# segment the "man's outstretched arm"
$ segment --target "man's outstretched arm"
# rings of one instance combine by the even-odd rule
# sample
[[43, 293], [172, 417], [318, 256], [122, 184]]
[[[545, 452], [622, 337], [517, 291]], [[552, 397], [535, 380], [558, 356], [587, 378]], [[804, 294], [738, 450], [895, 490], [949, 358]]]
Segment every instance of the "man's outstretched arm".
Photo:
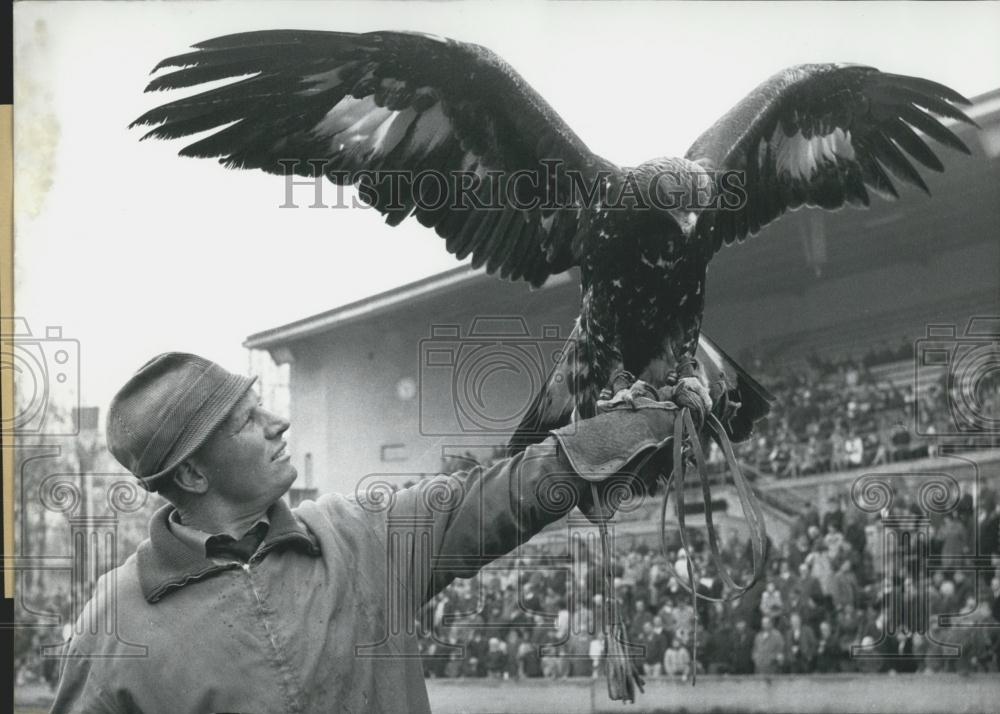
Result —
[[[614, 411], [567, 427], [521, 453], [486, 468], [478, 467], [454, 474], [437, 476], [395, 494], [393, 505], [386, 514], [394, 570], [408, 583], [412, 583], [417, 600], [423, 603], [457, 577], [470, 577], [484, 566], [519, 546], [547, 525], [563, 517], [577, 505], [588, 515], [595, 512], [591, 488], [594, 481], [606, 497], [612, 489], [619, 496], [611, 506], [612, 512], [624, 489], [610, 488], [609, 478], [621, 483], [632, 478], [631, 470], [639, 471], [644, 479], [655, 478], [656, 470], [636, 466], [669, 436], [676, 412], [667, 409], [652, 409]], [[392, 544], [392, 536], [412, 539], [407, 543]]]

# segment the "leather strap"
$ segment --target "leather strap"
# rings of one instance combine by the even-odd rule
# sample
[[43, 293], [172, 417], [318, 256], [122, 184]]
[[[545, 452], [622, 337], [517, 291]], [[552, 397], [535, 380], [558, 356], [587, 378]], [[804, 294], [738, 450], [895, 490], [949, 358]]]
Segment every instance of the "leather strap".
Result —
[[[603, 595], [601, 623], [605, 649], [605, 657], [608, 667], [607, 677], [608, 695], [611, 700], [621, 700], [625, 702], [634, 702], [636, 686], [643, 693], [645, 682], [626, 648], [628, 644], [622, 615], [617, 601], [612, 567], [613, 557], [607, 525], [607, 517], [601, 517], [597, 522], [601, 544], [601, 571]], [[597, 483], [591, 482], [591, 494], [595, 504], [601, 505], [600, 495]]]
[[[696, 682], [697, 644], [698, 630], [697, 599], [716, 602], [728, 601], [740, 597], [755, 585], [764, 575], [764, 545], [766, 541], [766, 528], [759, 504], [737, 462], [727, 435], [719, 420], [711, 413], [706, 415], [705, 424], [724, 455], [738, 495], [743, 513], [749, 525], [752, 550], [753, 576], [746, 585], [738, 585], [723, 564], [712, 514], [709, 475], [702, 445], [689, 408], [684, 407], [675, 421], [673, 439], [673, 469], [665, 484], [665, 491], [661, 507], [661, 546], [665, 555], [668, 551], [666, 516], [671, 487], [675, 489], [675, 508], [681, 545], [686, 555], [687, 579], [682, 578], [669, 562], [665, 565], [668, 571], [680, 584], [691, 592], [694, 624], [692, 652], [692, 684]], [[692, 456], [701, 482], [710, 558], [720, 577], [730, 591], [725, 597], [717, 598], [697, 592], [698, 569], [686, 533], [684, 498], [684, 481], [687, 468], [685, 445]]]

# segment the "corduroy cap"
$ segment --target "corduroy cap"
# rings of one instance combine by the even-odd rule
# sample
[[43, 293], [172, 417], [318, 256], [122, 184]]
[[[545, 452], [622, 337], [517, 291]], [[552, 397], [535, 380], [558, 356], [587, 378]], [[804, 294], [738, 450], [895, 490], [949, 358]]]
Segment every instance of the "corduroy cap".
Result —
[[140, 368], [113, 398], [108, 411], [106, 430], [108, 448], [118, 461], [138, 478], [146, 490], [156, 491], [162, 483], [162, 478], [199, 448], [225, 419], [257, 379], [233, 374], [217, 364], [194, 354], [170, 352], [156, 356]]

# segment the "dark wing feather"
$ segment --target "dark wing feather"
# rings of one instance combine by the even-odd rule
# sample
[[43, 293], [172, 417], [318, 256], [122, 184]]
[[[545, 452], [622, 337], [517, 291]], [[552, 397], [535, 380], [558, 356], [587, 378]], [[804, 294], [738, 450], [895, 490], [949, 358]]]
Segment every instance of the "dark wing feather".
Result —
[[[561, 162], [561, 169], [578, 171], [585, 177], [619, 169], [591, 152], [552, 109], [507, 63], [486, 48], [418, 34], [390, 32], [359, 33], [288, 31], [249, 32], [197, 43], [195, 51], [162, 60], [155, 69], [180, 68], [152, 79], [146, 91], [183, 88], [225, 78], [238, 81], [170, 102], [145, 113], [132, 124], [155, 126], [144, 137], [175, 139], [211, 129], [221, 129], [181, 149], [182, 156], [218, 157], [225, 166], [311, 176], [324, 172], [337, 183], [358, 183], [361, 196], [396, 226], [410, 214], [445, 238], [448, 250], [509, 279], [525, 279], [536, 285], [576, 263], [583, 246], [573, 251], [572, 236], [588, 232], [589, 213], [571, 206], [565, 184], [536, 179], [537, 188], [519, 182], [516, 202], [502, 197], [495, 217], [460, 202], [457, 172], [464, 171], [479, 189], [471, 192], [482, 199], [498, 188], [489, 172], [526, 171], [541, 175], [543, 158]], [[358, 175], [358, 171], [400, 171], [411, 178], [424, 171], [437, 171], [449, 179], [444, 188], [429, 180], [415, 187], [412, 181]]]
[[727, 354], [703, 332], [699, 336], [697, 356], [698, 361], [705, 373], [706, 380], [710, 386], [722, 382], [726, 387], [725, 398], [731, 403], [738, 403], [738, 407], [724, 425], [728, 435], [733, 442], [740, 442], [749, 438], [755, 423], [768, 415], [776, 398], [738, 363]]
[[944, 166], [917, 131], [949, 147], [969, 154], [963, 142], [933, 115], [976, 125], [957, 107], [971, 102], [946, 86], [924, 79], [884, 73], [867, 66], [817, 64], [792, 67], [769, 78], [695, 141], [685, 157], [721, 172], [742, 172], [746, 199], [738, 209], [706, 212], [699, 221], [698, 232], [712, 242], [712, 250], [754, 234], [788, 210], [808, 206], [836, 209], [847, 204], [869, 206], [869, 189], [890, 200], [899, 196], [892, 178], [929, 192], [911, 157], [930, 170], [942, 171]]
[[584, 364], [578, 359], [577, 342], [580, 336], [580, 327], [578, 322], [566, 342], [565, 346], [542, 388], [534, 397], [518, 427], [510, 438], [506, 447], [508, 456], [513, 456], [533, 444], [543, 441], [551, 430], [557, 429], [571, 422], [576, 400], [571, 390], [576, 375], [580, 369], [588, 369], [588, 365]]

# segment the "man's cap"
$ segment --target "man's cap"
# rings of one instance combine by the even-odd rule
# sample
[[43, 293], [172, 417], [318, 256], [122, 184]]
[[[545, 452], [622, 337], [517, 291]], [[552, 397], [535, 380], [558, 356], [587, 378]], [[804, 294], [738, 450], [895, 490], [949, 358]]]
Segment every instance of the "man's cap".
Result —
[[196, 451], [221, 424], [254, 383], [256, 378], [232, 374], [216, 363], [196, 355], [187, 353], [169, 352], [158, 355], [142, 366], [113, 398], [108, 411], [106, 430], [108, 448], [118, 461], [139, 479], [144, 488], [154, 492], [163, 484], [163, 477]]

